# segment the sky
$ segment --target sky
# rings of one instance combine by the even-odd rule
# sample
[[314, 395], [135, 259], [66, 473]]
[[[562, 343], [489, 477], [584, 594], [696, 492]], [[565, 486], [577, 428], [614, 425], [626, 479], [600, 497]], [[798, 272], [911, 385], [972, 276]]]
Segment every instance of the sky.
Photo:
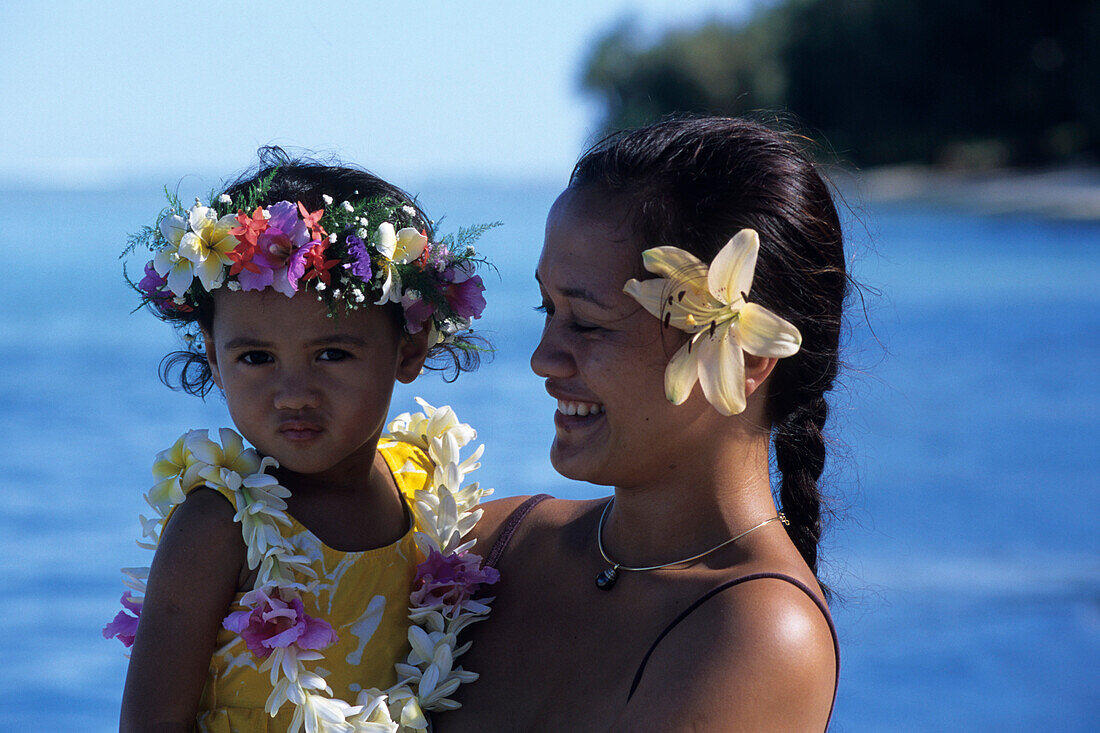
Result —
[[671, 27], [694, 26], [712, 18], [744, 19], [761, 0], [565, 0], [558, 2], [432, 0], [420, 2], [185, 2], [21, 2], [0, 2], [0, 183], [34, 186], [98, 186], [166, 175], [233, 171], [248, 166], [260, 144], [278, 144], [334, 154], [396, 178], [561, 178], [599, 126], [599, 107], [580, 90], [581, 69], [593, 42], [620, 21], [633, 16], [642, 35], [652, 37]]

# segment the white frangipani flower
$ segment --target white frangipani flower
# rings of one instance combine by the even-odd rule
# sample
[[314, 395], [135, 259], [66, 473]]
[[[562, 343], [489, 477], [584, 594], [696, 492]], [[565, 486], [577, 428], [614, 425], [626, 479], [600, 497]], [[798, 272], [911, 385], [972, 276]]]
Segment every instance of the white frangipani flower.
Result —
[[376, 238], [376, 249], [383, 259], [383, 267], [380, 272], [384, 277], [381, 287], [381, 295], [375, 304], [382, 305], [388, 302], [400, 303], [402, 294], [402, 288], [399, 275], [394, 265], [411, 263], [420, 257], [428, 246], [428, 239], [424, 234], [411, 227], [406, 227], [396, 232], [391, 222], [382, 222], [377, 229]]
[[747, 301], [753, 278], [759, 247], [759, 237], [753, 229], [743, 229], [728, 241], [709, 267], [693, 255], [676, 247], [664, 246], [646, 250], [643, 254], [645, 269], [662, 277], [641, 281], [630, 279], [623, 290], [665, 324], [694, 335], [670, 360], [665, 372], [666, 397], [675, 405], [685, 403], [698, 380], [708, 402], [725, 416], [741, 413], [746, 405], [743, 351], [760, 357], [781, 358], [798, 353], [802, 337], [794, 325], [761, 306]]
[[152, 264], [156, 272], [167, 279], [168, 288], [177, 296], [182, 296], [190, 287], [194, 277], [198, 277], [207, 291], [215, 289], [221, 285], [224, 278], [224, 267], [233, 263], [228, 254], [238, 245], [238, 239], [228, 232], [240, 224], [233, 215], [227, 215], [219, 218], [213, 209], [197, 203], [189, 212], [187, 221], [177, 215], [166, 216], [160, 223], [160, 232], [168, 242], [167, 246], [157, 251]]

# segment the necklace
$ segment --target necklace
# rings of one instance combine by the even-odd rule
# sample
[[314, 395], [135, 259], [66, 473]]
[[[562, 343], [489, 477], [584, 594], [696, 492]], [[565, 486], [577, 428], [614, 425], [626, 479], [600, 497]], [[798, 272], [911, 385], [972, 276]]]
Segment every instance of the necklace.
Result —
[[622, 565], [609, 557], [603, 545], [602, 538], [602, 532], [609, 510], [614, 502], [614, 496], [610, 501], [606, 504], [600, 518], [597, 528], [597, 546], [602, 557], [610, 566], [599, 573], [595, 580], [597, 587], [602, 590], [609, 590], [615, 585], [619, 571], [646, 571], [655, 570], [686, 563], [702, 558], [738, 540], [768, 524], [777, 521], [789, 524], [785, 516], [781, 513], [774, 517], [767, 519], [737, 535], [732, 537], [705, 551], [689, 557], [657, 565], [641, 567], [633, 567]]

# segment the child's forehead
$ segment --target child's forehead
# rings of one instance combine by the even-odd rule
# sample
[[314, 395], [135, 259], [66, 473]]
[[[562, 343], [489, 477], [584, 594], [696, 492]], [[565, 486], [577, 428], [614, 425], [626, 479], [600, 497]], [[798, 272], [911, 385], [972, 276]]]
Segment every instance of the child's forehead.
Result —
[[263, 333], [284, 338], [305, 338], [320, 334], [343, 333], [367, 333], [386, 323], [381, 307], [368, 304], [353, 310], [340, 309], [332, 314], [328, 305], [311, 292], [300, 292], [291, 297], [269, 290], [257, 291], [215, 292], [213, 322], [215, 333], [219, 335], [227, 331]]

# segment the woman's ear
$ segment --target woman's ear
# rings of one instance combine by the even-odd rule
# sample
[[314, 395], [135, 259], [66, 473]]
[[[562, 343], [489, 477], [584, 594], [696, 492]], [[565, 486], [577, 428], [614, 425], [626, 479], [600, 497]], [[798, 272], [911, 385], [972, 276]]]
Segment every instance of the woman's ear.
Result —
[[405, 384], [412, 383], [422, 371], [429, 349], [428, 342], [429, 328], [422, 328], [419, 332], [412, 334], [404, 334], [400, 337], [396, 375], [397, 380]]
[[207, 330], [203, 329], [202, 336], [206, 360], [214, 382], [221, 390], [223, 388], [218, 364], [216, 351], [214, 347], [214, 342], [212, 336]]
[[774, 358], [755, 356], [744, 352], [745, 382], [745, 389], [746, 397], [753, 394], [763, 383], [768, 377], [778, 362], [778, 359]]

